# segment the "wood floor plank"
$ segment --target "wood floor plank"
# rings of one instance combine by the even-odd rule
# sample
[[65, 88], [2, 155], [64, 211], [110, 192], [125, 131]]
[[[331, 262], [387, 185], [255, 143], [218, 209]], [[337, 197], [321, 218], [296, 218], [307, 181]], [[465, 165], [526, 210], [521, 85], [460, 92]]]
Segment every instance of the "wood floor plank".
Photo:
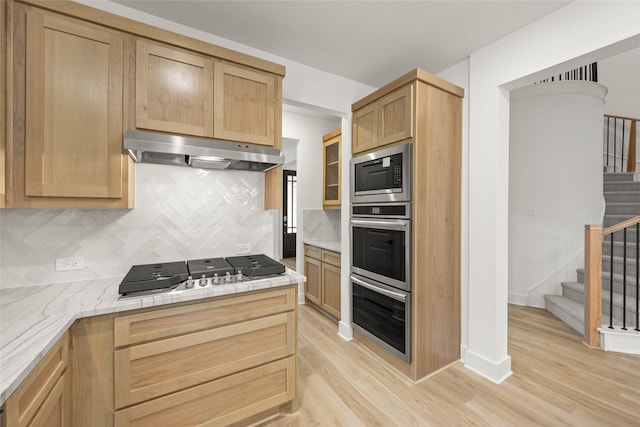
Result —
[[259, 425], [266, 427], [339, 426], [466, 426], [573, 426], [577, 427], [604, 426], [640, 426], [640, 356], [608, 352], [586, 347], [580, 335], [545, 310], [509, 305], [509, 353], [512, 358], [513, 375], [499, 386], [467, 369], [459, 362], [415, 385], [358, 342], [346, 342], [337, 335], [337, 323], [312, 307], [304, 305], [299, 310], [299, 333], [298, 382], [300, 397], [300, 409], [296, 414], [280, 415]]

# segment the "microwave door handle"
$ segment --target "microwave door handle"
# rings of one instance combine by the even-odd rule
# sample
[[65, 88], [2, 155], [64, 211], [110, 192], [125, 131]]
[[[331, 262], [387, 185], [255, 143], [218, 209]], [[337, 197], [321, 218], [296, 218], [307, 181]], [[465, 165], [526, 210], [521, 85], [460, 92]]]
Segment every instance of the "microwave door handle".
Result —
[[351, 280], [355, 283], [361, 286], [369, 289], [373, 291], [384, 295], [389, 297], [393, 299], [405, 303], [407, 298], [406, 295], [386, 289], [382, 288], [372, 285], [353, 276], [351, 276]]
[[402, 231], [407, 229], [407, 222], [400, 220], [393, 220], [379, 221], [371, 220], [351, 219], [351, 223], [352, 225], [368, 227], [370, 228], [375, 227], [386, 229], [396, 230], [400, 230]]

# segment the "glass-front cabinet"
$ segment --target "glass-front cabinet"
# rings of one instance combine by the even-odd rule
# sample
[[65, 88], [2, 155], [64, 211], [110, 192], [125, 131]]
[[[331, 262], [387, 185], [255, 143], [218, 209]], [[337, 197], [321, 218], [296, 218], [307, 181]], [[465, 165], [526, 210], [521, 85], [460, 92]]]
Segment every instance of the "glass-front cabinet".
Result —
[[340, 208], [341, 204], [341, 130], [340, 128], [323, 136], [323, 208], [327, 209]]

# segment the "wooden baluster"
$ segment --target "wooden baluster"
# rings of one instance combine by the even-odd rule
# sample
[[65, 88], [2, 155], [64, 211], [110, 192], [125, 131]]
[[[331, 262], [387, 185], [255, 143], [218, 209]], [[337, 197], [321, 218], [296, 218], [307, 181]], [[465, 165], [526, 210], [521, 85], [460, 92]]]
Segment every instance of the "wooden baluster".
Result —
[[585, 343], [591, 346], [600, 347], [600, 336], [597, 330], [601, 325], [601, 314], [602, 246], [602, 227], [598, 225], [585, 225], [585, 276], [584, 330]]
[[637, 120], [631, 120], [631, 123], [629, 137], [629, 144], [627, 164], [627, 172], [636, 172], [636, 126]]

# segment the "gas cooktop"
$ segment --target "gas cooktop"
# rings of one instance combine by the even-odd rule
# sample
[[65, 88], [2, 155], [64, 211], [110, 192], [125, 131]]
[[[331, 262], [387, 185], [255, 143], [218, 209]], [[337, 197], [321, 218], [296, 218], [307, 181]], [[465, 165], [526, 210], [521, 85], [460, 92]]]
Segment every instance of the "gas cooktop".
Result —
[[284, 265], [263, 254], [182, 261], [156, 264], [133, 265], [118, 287], [121, 295], [159, 292], [163, 291], [187, 289], [241, 282], [263, 278], [267, 276], [283, 274], [286, 269]]

